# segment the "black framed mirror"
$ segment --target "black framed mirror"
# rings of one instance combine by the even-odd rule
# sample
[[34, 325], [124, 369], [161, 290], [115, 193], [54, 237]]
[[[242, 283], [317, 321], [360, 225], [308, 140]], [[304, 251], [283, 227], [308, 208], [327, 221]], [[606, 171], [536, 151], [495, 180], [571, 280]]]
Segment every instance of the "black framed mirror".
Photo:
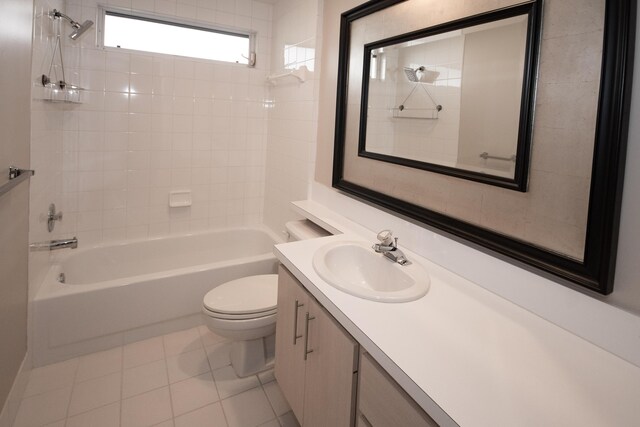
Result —
[[[439, 173], [526, 192], [533, 118], [534, 98], [541, 20], [535, 3], [529, 3], [477, 15], [365, 44], [362, 71], [362, 95], [360, 113], [359, 156]], [[350, 72], [358, 72], [357, 67], [350, 67]]]
[[[341, 24], [333, 174], [332, 185], [347, 194], [482, 247], [566, 285], [579, 287], [606, 295], [613, 289], [629, 112], [635, 30], [636, 2], [632, 0], [609, 0], [588, 5], [578, 14], [556, 2], [528, 1], [524, 3], [510, 0], [495, 2], [499, 9], [484, 10], [481, 3], [466, 2], [456, 10], [456, 16], [443, 16], [444, 6], [434, 0], [380, 0], [368, 2], [343, 14]], [[517, 192], [505, 185], [497, 186], [413, 167], [362, 153], [372, 151], [361, 144], [360, 135], [367, 130], [360, 119], [363, 111], [363, 82], [370, 79], [372, 52], [378, 53], [376, 43], [396, 37], [449, 25], [515, 8], [532, 11], [541, 21], [539, 74], [529, 70], [535, 97], [528, 192]], [[421, 71], [409, 63], [407, 74]], [[365, 63], [370, 63], [365, 76]]]

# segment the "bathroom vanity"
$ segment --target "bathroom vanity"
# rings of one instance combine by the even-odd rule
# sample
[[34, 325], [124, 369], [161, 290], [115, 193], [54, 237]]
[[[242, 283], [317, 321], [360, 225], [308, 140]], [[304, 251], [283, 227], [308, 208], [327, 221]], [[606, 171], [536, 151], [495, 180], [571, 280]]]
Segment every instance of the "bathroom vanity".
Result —
[[282, 264], [279, 269], [278, 288], [278, 312], [275, 374], [284, 395], [301, 425], [306, 426], [351, 426], [355, 424], [360, 427], [381, 426], [438, 426], [435, 422], [410, 398], [367, 352], [359, 351], [359, 344], [315, 299], [293, 275]]
[[[426, 295], [413, 301], [398, 303], [382, 303], [349, 294], [324, 281], [313, 267], [313, 258], [323, 247], [357, 241], [370, 245], [376, 242], [376, 234], [342, 218], [334, 212], [330, 222], [322, 212], [311, 209], [304, 214], [336, 235], [321, 238], [276, 245], [274, 251], [281, 264], [276, 353], [276, 376], [286, 397], [302, 425], [370, 426], [402, 425], [479, 426], [512, 425], [524, 426], [557, 425], [569, 426], [636, 425], [640, 420], [636, 405], [640, 394], [640, 368], [612, 354], [410, 251], [402, 248], [409, 260], [424, 267], [430, 276], [430, 286]], [[388, 420], [393, 415], [407, 417], [406, 421]], [[380, 262], [390, 262], [379, 253]]]

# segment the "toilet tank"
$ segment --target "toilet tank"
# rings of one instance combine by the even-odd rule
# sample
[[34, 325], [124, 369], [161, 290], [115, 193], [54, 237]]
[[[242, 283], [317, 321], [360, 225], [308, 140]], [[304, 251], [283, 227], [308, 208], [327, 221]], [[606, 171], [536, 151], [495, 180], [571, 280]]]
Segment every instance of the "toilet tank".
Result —
[[309, 220], [305, 219], [306, 220], [290, 221], [285, 224], [287, 236], [287, 241], [289, 242], [327, 236], [332, 234]]

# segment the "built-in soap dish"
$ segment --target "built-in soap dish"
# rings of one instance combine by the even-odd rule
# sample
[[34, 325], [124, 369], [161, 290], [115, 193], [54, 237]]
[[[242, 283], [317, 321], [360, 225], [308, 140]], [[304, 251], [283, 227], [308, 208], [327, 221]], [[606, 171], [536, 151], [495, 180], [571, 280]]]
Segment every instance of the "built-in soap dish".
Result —
[[171, 191], [169, 194], [169, 207], [188, 207], [192, 205], [192, 198], [190, 190], [184, 190], [182, 191]]

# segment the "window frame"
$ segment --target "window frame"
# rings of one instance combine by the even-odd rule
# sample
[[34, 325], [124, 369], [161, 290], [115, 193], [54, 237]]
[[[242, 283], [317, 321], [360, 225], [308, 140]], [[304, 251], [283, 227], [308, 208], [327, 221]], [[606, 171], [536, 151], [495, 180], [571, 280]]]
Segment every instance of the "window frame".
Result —
[[[129, 9], [100, 5], [98, 6], [97, 29], [96, 33], [97, 39], [97, 46], [104, 50], [155, 55], [160, 55], [175, 56], [197, 60], [217, 62], [225, 64], [231, 64], [247, 66], [252, 68], [256, 66], [256, 50], [255, 52], [257, 34], [255, 31], [226, 26], [209, 24], [199, 21], [194, 21], [177, 17], [148, 12], [138, 11]], [[248, 64], [234, 62], [196, 57], [133, 49], [121, 48], [104, 45], [105, 27], [105, 18], [108, 13], [128, 18], [138, 19], [142, 21], [152, 22], [197, 30], [213, 32], [228, 35], [243, 37], [249, 38]]]

